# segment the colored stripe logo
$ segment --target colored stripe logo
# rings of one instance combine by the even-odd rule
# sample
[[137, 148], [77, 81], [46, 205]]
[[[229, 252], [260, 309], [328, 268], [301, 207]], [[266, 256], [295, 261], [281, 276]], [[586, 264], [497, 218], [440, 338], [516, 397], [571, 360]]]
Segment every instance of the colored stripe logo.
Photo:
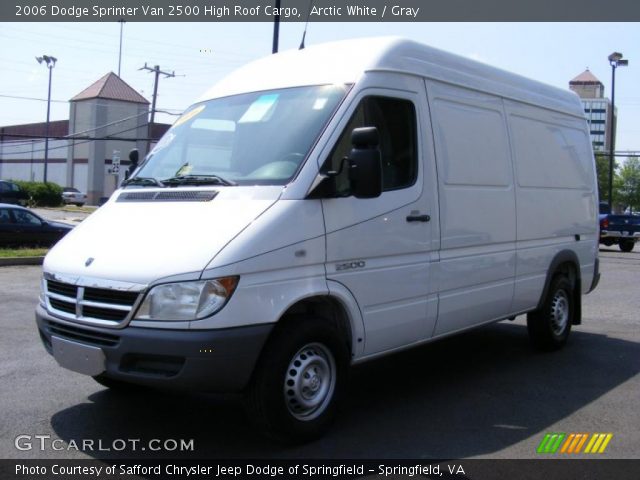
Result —
[[553, 454], [557, 453], [566, 454], [577, 454], [581, 453], [590, 454], [600, 454], [604, 453], [614, 435], [610, 433], [547, 433], [542, 440], [537, 449], [537, 454]]

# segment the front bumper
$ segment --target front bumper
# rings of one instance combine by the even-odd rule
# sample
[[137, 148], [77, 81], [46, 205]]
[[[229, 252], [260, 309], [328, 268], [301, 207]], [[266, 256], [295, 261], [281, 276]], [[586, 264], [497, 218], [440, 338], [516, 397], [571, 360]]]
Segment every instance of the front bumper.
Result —
[[[41, 338], [47, 351], [53, 355], [52, 336], [74, 344], [80, 348], [84, 346], [94, 350], [100, 349], [104, 356], [104, 371], [99, 374], [114, 379], [147, 386], [195, 391], [229, 393], [242, 391], [249, 381], [263, 346], [274, 324], [258, 325], [216, 330], [175, 330], [128, 327], [119, 330], [99, 328], [72, 323], [52, 317], [39, 305], [36, 311], [36, 320]], [[83, 371], [70, 366], [72, 370]]]

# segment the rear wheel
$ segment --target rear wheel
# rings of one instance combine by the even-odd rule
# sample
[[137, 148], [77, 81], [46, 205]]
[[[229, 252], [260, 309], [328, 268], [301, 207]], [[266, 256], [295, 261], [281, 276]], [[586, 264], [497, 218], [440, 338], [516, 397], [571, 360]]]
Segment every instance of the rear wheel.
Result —
[[530, 338], [534, 346], [542, 350], [555, 350], [561, 348], [566, 343], [569, 336], [574, 315], [573, 289], [569, 280], [565, 275], [559, 274], [552, 279], [547, 295], [541, 308], [527, 315], [527, 325]]
[[635, 243], [633, 240], [621, 240], [619, 244], [619, 247], [622, 252], [630, 252], [634, 249]]
[[269, 435], [282, 441], [305, 442], [321, 436], [329, 426], [335, 415], [337, 403], [344, 389], [348, 367], [349, 355], [345, 339], [341, 338], [336, 328], [322, 318], [289, 318], [275, 331], [273, 336], [266, 345], [246, 395], [247, 412], [256, 424]]

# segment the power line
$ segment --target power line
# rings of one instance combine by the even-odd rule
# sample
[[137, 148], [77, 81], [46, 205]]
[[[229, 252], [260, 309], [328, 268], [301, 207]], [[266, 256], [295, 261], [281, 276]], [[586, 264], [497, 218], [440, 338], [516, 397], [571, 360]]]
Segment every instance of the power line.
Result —
[[[64, 137], [63, 140], [72, 141], [71, 145], [63, 145], [56, 147], [49, 148], [49, 150], [54, 150], [79, 145], [93, 141], [100, 140], [110, 140], [133, 141], [151, 141], [156, 139], [150, 138], [123, 138], [113, 137], [113, 135], [117, 135], [148, 126], [148, 123], [144, 123], [131, 128], [130, 128], [117, 132], [105, 137], [88, 137], [85, 139], [78, 141], [74, 138]], [[37, 150], [27, 150], [16, 152], [11, 152], [10, 155], [32, 154], [42, 152], [46, 149], [39, 149]]]
[[67, 137], [72, 138], [77, 135], [83, 134], [89, 132], [95, 131], [104, 128], [136, 118], [147, 114], [147, 112], [141, 112], [141, 113], [120, 119], [103, 125], [82, 131], [73, 133], [68, 135]]
[[[46, 98], [42, 98], [32, 97], [22, 96], [8, 95], [0, 94], [0, 97], [7, 98], [16, 99], [27, 100], [31, 100], [42, 101], [46, 102], [47, 100]], [[51, 102], [60, 103], [68, 103], [68, 101], [58, 100], [53, 100], [52, 98]]]
[[[100, 137], [93, 137], [87, 136], [79, 137], [57, 136], [48, 136], [24, 134], [15, 134], [10, 136], [14, 136], [24, 138], [42, 139], [47, 138], [54, 140], [65, 140], [69, 141], [80, 140], [111, 140], [128, 141], [149, 140], [149, 138], [141, 138], [119, 137], [114, 137], [111, 135], [117, 135], [118, 133]], [[134, 128], [140, 128], [145, 126], [148, 124], [143, 124], [141, 125]], [[14, 146], [17, 144], [12, 144], [9, 146]], [[31, 144], [32, 142], [27, 143], [22, 144]], [[124, 133], [125, 131], [123, 131], [119, 133]], [[134, 129], [132, 128], [127, 131]]]
[[[62, 137], [58, 137], [55, 139], [70, 139], [79, 138], [76, 136], [96, 131], [100, 129], [115, 125], [147, 114], [149, 112], [143, 112], [138, 114], [127, 117], [105, 124], [89, 129], [84, 130], [79, 132], [75, 132]], [[23, 134], [14, 134], [5, 132], [4, 131], [1, 136], [4, 137], [18, 137], [41, 138], [47, 138], [45, 137], [36, 135], [30, 136]], [[20, 144], [29, 145], [37, 142], [16, 142], [11, 144], [11, 146], [16, 146]], [[165, 113], [171, 114], [168, 112], [162, 112]], [[54, 138], [53, 136], [48, 138]]]

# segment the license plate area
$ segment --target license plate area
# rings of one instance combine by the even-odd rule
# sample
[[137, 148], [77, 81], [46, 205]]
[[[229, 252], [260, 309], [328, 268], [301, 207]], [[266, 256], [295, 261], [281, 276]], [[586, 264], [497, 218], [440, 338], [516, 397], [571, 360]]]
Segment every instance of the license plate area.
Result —
[[59, 365], [70, 370], [87, 375], [93, 376], [98, 375], [105, 371], [105, 359], [104, 352], [100, 348], [87, 345], [52, 336], [51, 339], [53, 355]]

